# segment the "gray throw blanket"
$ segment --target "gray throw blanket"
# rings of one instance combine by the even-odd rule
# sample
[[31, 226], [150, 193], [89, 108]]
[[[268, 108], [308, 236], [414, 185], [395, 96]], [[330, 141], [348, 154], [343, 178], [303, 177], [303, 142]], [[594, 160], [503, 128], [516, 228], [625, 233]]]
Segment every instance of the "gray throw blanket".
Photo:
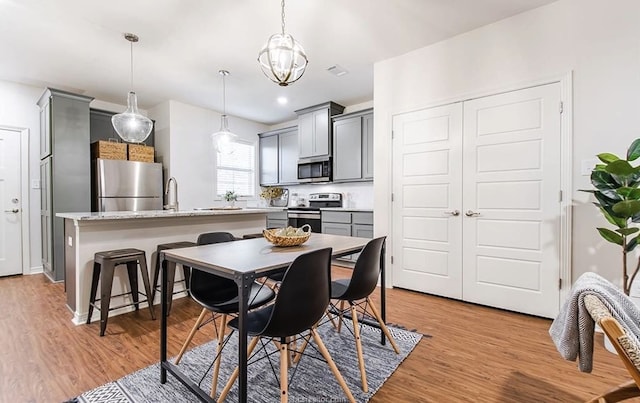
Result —
[[580, 276], [573, 285], [569, 297], [565, 302], [557, 317], [553, 322], [549, 330], [550, 335], [562, 357], [573, 362], [578, 358], [578, 366], [581, 372], [591, 372], [592, 368], [593, 354], [594, 322], [586, 308], [583, 300], [585, 295], [590, 294], [597, 296], [609, 310], [614, 318], [625, 328], [630, 337], [634, 337], [636, 341], [640, 340], [640, 310], [632, 300], [617, 287], [596, 273], [588, 272]]

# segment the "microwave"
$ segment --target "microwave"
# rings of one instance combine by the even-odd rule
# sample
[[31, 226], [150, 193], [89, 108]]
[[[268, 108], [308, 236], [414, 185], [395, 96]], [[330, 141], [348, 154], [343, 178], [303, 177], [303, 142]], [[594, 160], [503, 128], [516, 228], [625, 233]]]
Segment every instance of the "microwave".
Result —
[[332, 163], [330, 157], [318, 158], [302, 159], [298, 161], [298, 180], [300, 183], [323, 182], [330, 182], [332, 179]]

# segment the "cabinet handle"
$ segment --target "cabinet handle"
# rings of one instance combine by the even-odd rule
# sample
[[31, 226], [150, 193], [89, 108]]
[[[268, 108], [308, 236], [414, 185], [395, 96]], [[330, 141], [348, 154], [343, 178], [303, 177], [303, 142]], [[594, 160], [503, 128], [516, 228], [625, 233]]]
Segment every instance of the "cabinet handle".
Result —
[[476, 217], [482, 215], [478, 212], [475, 212], [471, 210], [468, 210], [465, 214], [466, 216], [471, 217]]
[[444, 213], [448, 215], [454, 216], [458, 216], [460, 215], [460, 211], [458, 210], [453, 210], [451, 211], [445, 211]]
[[10, 210], [4, 210], [5, 213], [18, 213], [19, 211], [19, 209], [14, 209]]

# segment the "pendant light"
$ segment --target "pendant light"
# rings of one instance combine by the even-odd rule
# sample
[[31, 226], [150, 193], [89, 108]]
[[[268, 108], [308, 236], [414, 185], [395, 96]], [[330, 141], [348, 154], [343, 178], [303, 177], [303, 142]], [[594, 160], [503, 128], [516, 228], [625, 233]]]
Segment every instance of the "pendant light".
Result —
[[285, 33], [285, 1], [281, 0], [281, 33], [273, 34], [259, 53], [258, 58], [262, 71], [268, 78], [282, 86], [286, 86], [298, 80], [304, 74], [308, 61], [307, 57], [301, 45], [290, 35]]
[[231, 143], [239, 136], [231, 132], [228, 126], [228, 118], [226, 114], [226, 94], [225, 77], [231, 74], [226, 70], [219, 70], [219, 74], [222, 76], [223, 98], [223, 113], [221, 116], [220, 130], [212, 135], [213, 139], [214, 145], [218, 153], [223, 154], [232, 154], [234, 150]]
[[130, 62], [131, 66], [130, 89], [127, 100], [127, 109], [122, 113], [112, 116], [112, 125], [119, 136], [126, 142], [141, 143], [148, 137], [151, 132], [154, 123], [148, 118], [140, 114], [138, 110], [136, 93], [133, 90], [133, 43], [138, 42], [139, 38], [135, 34], [125, 33], [124, 38], [130, 42]]

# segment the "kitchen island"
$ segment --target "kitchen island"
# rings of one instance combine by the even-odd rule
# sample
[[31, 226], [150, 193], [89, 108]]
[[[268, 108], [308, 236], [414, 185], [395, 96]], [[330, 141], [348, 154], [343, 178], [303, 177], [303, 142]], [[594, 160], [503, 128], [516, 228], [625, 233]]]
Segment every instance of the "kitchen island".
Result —
[[[240, 239], [245, 234], [260, 233], [265, 227], [267, 213], [274, 211], [274, 208], [245, 208], [243, 209], [214, 209], [176, 211], [162, 210], [158, 211], [63, 213], [57, 213], [58, 217], [64, 218], [65, 246], [65, 286], [68, 307], [73, 313], [72, 322], [77, 325], [86, 323], [93, 265], [94, 254], [99, 251], [128, 248], [145, 250], [149, 272], [153, 273], [153, 266], [157, 258], [156, 249], [158, 244], [182, 241], [195, 241], [200, 233], [222, 231], [231, 233]], [[112, 295], [120, 294], [129, 290], [128, 278], [125, 270], [117, 270], [114, 277]], [[123, 305], [131, 302], [131, 296], [113, 297], [111, 306]], [[130, 306], [111, 311], [110, 316], [116, 315], [131, 311], [134, 307]], [[176, 283], [176, 291], [184, 290], [184, 283]], [[176, 270], [177, 281], [182, 279], [182, 270]], [[99, 312], [94, 312], [94, 318], [99, 317]], [[157, 304], [160, 297], [158, 292], [156, 299]]]

